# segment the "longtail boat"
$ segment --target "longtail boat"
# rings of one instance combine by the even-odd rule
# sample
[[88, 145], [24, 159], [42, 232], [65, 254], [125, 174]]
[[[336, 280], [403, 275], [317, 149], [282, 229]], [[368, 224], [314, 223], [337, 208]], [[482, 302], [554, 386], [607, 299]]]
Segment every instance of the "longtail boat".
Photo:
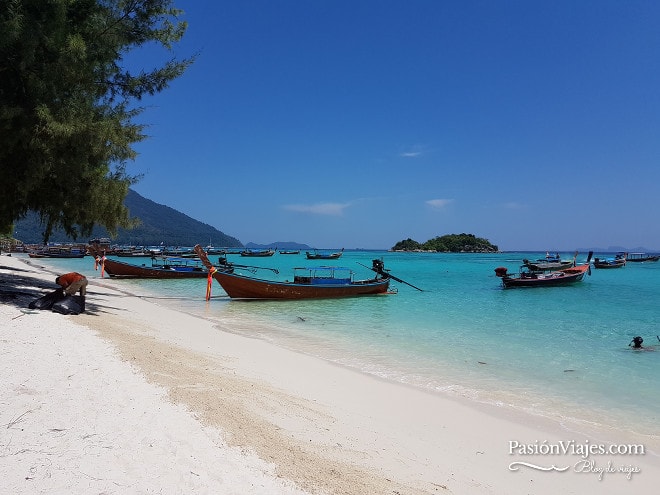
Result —
[[523, 265], [532, 271], [548, 271], [557, 270], [574, 266], [576, 258], [578, 253], [576, 251], [572, 259], [561, 259], [558, 253], [551, 255], [547, 252], [545, 258], [539, 259], [532, 261], [527, 259], [523, 259]]
[[312, 260], [328, 260], [337, 259], [341, 257], [343, 253], [344, 249], [343, 247], [340, 251], [331, 253], [323, 253], [316, 250], [312, 253], [306, 251], [306, 258]]
[[139, 265], [111, 259], [112, 258], [104, 257], [96, 261], [103, 264], [102, 269], [112, 278], [138, 278], [171, 279], [204, 278], [208, 277], [208, 270], [199, 260], [184, 258], [163, 257], [162, 259], [152, 258], [151, 264], [143, 263]]
[[371, 269], [377, 273], [373, 279], [359, 280], [354, 280], [352, 271], [347, 268], [327, 267], [305, 268], [294, 268], [294, 276], [293, 281], [279, 281], [267, 280], [219, 270], [213, 272], [214, 267], [209, 260], [201, 246], [197, 245], [194, 249], [208, 270], [212, 271], [213, 277], [222, 287], [231, 299], [290, 299], [333, 298], [382, 294], [387, 293], [391, 279], [395, 279], [385, 270], [382, 260], [374, 260]]
[[593, 252], [589, 252], [587, 260], [584, 264], [547, 272], [541, 272], [530, 270], [523, 265], [519, 274], [515, 275], [509, 275], [507, 267], [499, 267], [495, 269], [496, 276], [501, 277], [503, 288], [534, 287], [545, 287], [569, 285], [581, 281], [584, 277], [586, 273], [590, 273], [590, 263]]
[[50, 246], [37, 250], [28, 252], [28, 256], [31, 258], [83, 258], [87, 253], [86, 249], [70, 247], [56, 247]]
[[273, 256], [277, 250], [275, 249], [256, 250], [252, 249], [246, 249], [239, 254], [244, 257], [266, 257]]
[[627, 253], [618, 253], [612, 258], [602, 258], [596, 257], [593, 262], [594, 268], [600, 269], [619, 268], [624, 267], [626, 264]]
[[629, 253], [627, 257], [627, 262], [655, 262], [660, 260], [660, 255], [650, 255], [646, 253]]

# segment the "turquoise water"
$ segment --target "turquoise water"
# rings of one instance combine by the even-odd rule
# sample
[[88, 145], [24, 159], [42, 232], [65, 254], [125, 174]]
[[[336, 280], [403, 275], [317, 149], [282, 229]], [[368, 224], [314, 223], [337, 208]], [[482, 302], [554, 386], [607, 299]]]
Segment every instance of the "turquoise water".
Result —
[[[104, 283], [211, 320], [236, 333], [262, 339], [388, 379], [486, 402], [501, 404], [556, 418], [570, 418], [646, 434], [657, 434], [660, 409], [660, 331], [660, 263], [629, 264], [621, 269], [595, 270], [579, 284], [565, 287], [503, 290], [493, 270], [501, 265], [516, 273], [523, 258], [537, 259], [546, 253], [449, 254], [349, 251], [338, 261], [310, 262], [302, 255], [281, 255], [260, 259], [229, 255], [230, 261], [280, 269], [279, 279], [292, 278], [292, 267], [330, 264], [352, 268], [358, 278], [369, 278], [374, 274], [362, 265], [371, 266], [371, 259], [382, 257], [392, 274], [421, 288], [423, 293], [396, 281], [397, 294], [333, 300], [288, 301], [230, 301], [215, 281], [212, 300], [205, 302], [206, 280], [165, 281], [104, 279]], [[92, 278], [101, 278], [90, 257], [79, 260], [32, 259], [30, 263], [64, 271], [77, 270]], [[633, 351], [627, 346], [635, 335], [643, 336], [646, 345], [657, 345], [656, 352]], [[271, 272], [259, 271], [259, 277], [270, 278]]]

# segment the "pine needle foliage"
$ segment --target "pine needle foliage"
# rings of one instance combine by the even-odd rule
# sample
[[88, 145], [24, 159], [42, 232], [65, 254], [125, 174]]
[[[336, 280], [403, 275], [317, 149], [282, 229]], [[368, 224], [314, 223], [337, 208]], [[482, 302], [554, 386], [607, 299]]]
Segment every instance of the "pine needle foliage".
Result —
[[140, 177], [127, 175], [126, 163], [137, 158], [133, 145], [145, 139], [144, 125], [135, 122], [144, 109], [138, 103], [142, 97], [163, 91], [193, 63], [194, 56], [180, 60], [172, 59], [163, 65], [149, 70], [127, 68], [124, 60], [129, 51], [148, 45], [170, 50], [183, 36], [188, 24], [179, 18], [183, 12], [173, 7], [172, 0], [1, 0], [0, 5], [0, 232], [11, 233], [14, 223], [32, 210], [40, 215], [45, 243], [55, 228], [62, 229], [73, 238], [89, 235], [94, 225], [102, 225], [114, 234], [118, 227], [129, 227], [134, 223], [123, 203], [129, 189]]

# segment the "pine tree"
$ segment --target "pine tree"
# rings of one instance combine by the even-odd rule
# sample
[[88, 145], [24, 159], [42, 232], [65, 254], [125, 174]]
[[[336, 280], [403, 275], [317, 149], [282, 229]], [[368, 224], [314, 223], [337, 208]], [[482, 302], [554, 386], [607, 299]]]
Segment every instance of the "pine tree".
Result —
[[179, 20], [182, 11], [175, 9], [171, 0], [1, 0], [0, 5], [0, 232], [10, 233], [14, 222], [31, 210], [38, 213], [44, 227], [44, 243], [55, 228], [62, 228], [73, 238], [88, 234], [96, 223], [114, 233], [118, 227], [129, 227], [132, 222], [123, 203], [129, 187], [139, 179], [126, 174], [126, 162], [137, 157], [132, 145], [145, 139], [144, 125], [134, 122], [144, 109], [135, 105], [142, 97], [162, 91], [194, 61], [194, 56], [183, 60], [172, 59], [161, 67], [136, 73], [121, 65], [129, 51], [147, 44], [156, 44], [168, 50], [181, 39], [188, 24]]

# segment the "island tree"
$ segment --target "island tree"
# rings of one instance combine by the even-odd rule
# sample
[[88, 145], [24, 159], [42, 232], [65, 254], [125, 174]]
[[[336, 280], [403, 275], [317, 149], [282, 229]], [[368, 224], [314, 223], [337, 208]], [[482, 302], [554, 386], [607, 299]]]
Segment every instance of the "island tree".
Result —
[[143, 46], [157, 46], [169, 51], [182, 38], [187, 26], [169, 0], [3, 0], [0, 4], [0, 175], [0, 232], [11, 233], [14, 221], [23, 217], [31, 210], [39, 214], [44, 230], [44, 243], [55, 228], [61, 228], [74, 239], [81, 235], [88, 235], [95, 223], [104, 226], [112, 233], [132, 223], [123, 202], [129, 187], [139, 178], [126, 174], [126, 163], [137, 156], [132, 146], [145, 138], [144, 126], [134, 120], [144, 109], [137, 104], [141, 98], [162, 91], [193, 62], [195, 56], [179, 60], [174, 57], [153, 69], [129, 69], [124, 61], [130, 51]]
[[478, 237], [472, 234], [460, 233], [462, 234], [450, 234], [436, 237], [421, 244], [409, 238], [403, 241], [399, 241], [392, 249], [398, 251], [414, 251], [419, 250], [424, 251], [447, 252], [498, 252], [498, 247], [490, 243], [487, 239]]

